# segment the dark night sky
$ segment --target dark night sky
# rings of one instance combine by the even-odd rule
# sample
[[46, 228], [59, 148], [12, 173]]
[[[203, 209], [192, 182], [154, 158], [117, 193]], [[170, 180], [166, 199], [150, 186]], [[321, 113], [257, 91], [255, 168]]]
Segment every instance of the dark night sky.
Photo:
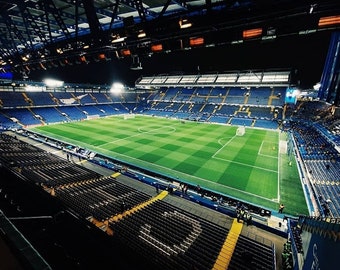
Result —
[[328, 50], [331, 32], [321, 32], [316, 34], [281, 38], [271, 42], [249, 41], [239, 45], [227, 45], [223, 47], [205, 48], [198, 48], [166, 54], [165, 53], [155, 54], [150, 57], [140, 58], [144, 70], [135, 71], [130, 70], [131, 58], [86, 64], [82, 64], [49, 69], [45, 71], [32, 71], [29, 75], [29, 80], [38, 81], [42, 81], [45, 77], [50, 77], [68, 82], [79, 83], [110, 84], [115, 81], [119, 81], [129, 86], [133, 87], [136, 79], [142, 75], [146, 76], [177, 72], [190, 74], [197, 73], [199, 68], [201, 74], [207, 73], [224, 72], [239, 70], [250, 70], [275, 69], [280, 68], [294, 70], [302, 88], [306, 88], [311, 87], [320, 80]]

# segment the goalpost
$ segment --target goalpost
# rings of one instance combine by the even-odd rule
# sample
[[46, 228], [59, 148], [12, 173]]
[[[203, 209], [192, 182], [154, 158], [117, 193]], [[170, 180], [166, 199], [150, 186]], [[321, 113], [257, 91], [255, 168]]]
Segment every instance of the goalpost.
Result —
[[236, 135], [239, 136], [243, 136], [245, 133], [245, 127], [243, 126], [239, 126], [236, 131]]

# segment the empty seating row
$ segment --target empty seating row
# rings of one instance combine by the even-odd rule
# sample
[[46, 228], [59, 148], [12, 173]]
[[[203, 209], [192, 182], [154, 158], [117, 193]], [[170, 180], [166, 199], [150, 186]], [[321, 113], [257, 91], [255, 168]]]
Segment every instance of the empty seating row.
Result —
[[122, 221], [109, 223], [116, 236], [121, 238], [133, 248], [137, 252], [147, 257], [152, 262], [156, 264], [162, 262], [163, 269], [212, 269], [214, 263], [225, 240], [228, 230], [191, 214], [185, 211], [161, 201], [156, 201], [138, 211], [132, 215], [125, 216]]
[[85, 218], [92, 217], [100, 221], [106, 220], [115, 215], [122, 212], [127, 209], [135, 206], [151, 198], [150, 196], [123, 184], [110, 177], [102, 177], [78, 183], [60, 187], [55, 189], [55, 195], [59, 198], [72, 209], [82, 214]]

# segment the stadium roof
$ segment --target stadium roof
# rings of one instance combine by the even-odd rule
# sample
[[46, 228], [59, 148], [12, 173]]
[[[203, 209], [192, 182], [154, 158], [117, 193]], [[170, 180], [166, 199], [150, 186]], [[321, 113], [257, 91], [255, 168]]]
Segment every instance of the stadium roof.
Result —
[[[24, 73], [29, 70], [54, 68], [76, 63], [88, 63], [128, 57], [132, 58], [132, 69], [140, 69], [139, 57], [160, 53], [167, 53], [195, 47], [216, 47], [228, 44], [241, 43], [248, 39], [264, 41], [286, 36], [310, 34], [321, 31], [339, 29], [340, 6], [338, 1], [300, 1], [280, 0], [274, 1], [264, 0], [260, 1], [250, 0], [229, 1], [223, 0], [71, 0], [12, 0], [0, 2], [0, 63], [4, 72], [8, 70]], [[319, 24], [323, 17], [325, 24]]]

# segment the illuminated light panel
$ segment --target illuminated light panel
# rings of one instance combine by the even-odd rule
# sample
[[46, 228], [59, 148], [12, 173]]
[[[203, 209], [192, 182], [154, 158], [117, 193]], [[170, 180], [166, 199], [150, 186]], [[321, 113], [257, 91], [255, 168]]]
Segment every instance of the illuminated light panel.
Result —
[[42, 81], [44, 82], [46, 86], [51, 87], [60, 87], [64, 85], [64, 82], [59, 80], [51, 79], [46, 79]]
[[111, 93], [118, 94], [122, 92], [123, 92], [124, 88], [124, 85], [123, 84], [119, 82], [116, 82], [112, 84], [110, 91]]
[[103, 53], [102, 53], [98, 55], [98, 58], [101, 60], [105, 60], [106, 59], [106, 55]]
[[193, 24], [186, 19], [183, 19], [179, 21], [179, 25], [181, 29], [190, 28], [192, 25]]
[[86, 62], [86, 58], [83, 54], [83, 56], [80, 56], [80, 61], [86, 63], [87, 61]]
[[194, 37], [196, 38], [190, 38], [189, 42], [190, 46], [196, 46], [203, 45], [204, 43], [204, 38], [202, 37], [196, 37], [198, 38]]
[[151, 51], [154, 52], [159, 52], [163, 50], [163, 48], [162, 44], [155, 44], [151, 46]]
[[121, 52], [122, 56], [130, 56], [131, 55], [131, 51], [128, 49], [122, 49]]
[[318, 26], [318, 27], [329, 26], [340, 24], [340, 15], [338, 15], [334, 16], [322, 17], [319, 19]]
[[137, 36], [139, 37], [137, 38], [142, 38], [146, 37], [146, 33], [142, 30], [139, 31]]
[[253, 29], [245, 30], [243, 32], [243, 38], [252, 38], [261, 36], [263, 31], [262, 28], [257, 28]]

